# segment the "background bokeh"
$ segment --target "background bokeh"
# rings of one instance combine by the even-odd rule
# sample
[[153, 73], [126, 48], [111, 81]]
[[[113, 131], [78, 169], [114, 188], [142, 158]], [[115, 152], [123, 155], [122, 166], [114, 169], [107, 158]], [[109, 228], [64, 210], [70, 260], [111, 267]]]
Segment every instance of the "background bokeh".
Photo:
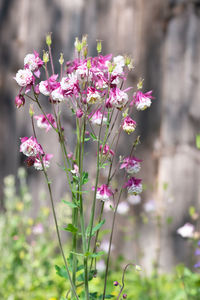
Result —
[[[152, 89], [155, 97], [151, 109], [134, 115], [139, 125], [138, 132], [141, 136], [141, 144], [138, 150], [138, 154], [144, 161], [141, 175], [146, 185], [146, 189], [142, 196], [142, 204], [132, 207], [129, 215], [134, 217], [134, 228], [128, 221], [127, 217], [119, 216], [119, 224], [129, 232], [130, 239], [120, 243], [125, 231], [119, 230], [114, 241], [117, 251], [124, 254], [129, 259], [137, 259], [148, 268], [152, 265], [159, 242], [160, 252], [160, 265], [163, 270], [170, 270], [176, 263], [183, 261], [190, 264], [191, 251], [186, 241], [177, 235], [176, 230], [186, 222], [191, 220], [188, 212], [189, 206], [195, 206], [198, 212], [200, 204], [200, 170], [199, 166], [200, 156], [195, 144], [195, 137], [200, 131], [200, 19], [200, 0], [91, 0], [1, 0], [0, 7], [0, 98], [1, 103], [0, 116], [0, 159], [1, 163], [0, 174], [0, 195], [2, 200], [2, 185], [4, 176], [8, 174], [16, 174], [18, 168], [23, 162], [23, 158], [19, 154], [19, 136], [31, 136], [31, 127], [28, 120], [28, 116], [25, 112], [28, 108], [16, 110], [14, 100], [18, 88], [13, 78], [17, 70], [22, 67], [24, 56], [36, 49], [41, 55], [45, 45], [45, 37], [48, 32], [52, 32], [53, 40], [53, 57], [58, 60], [60, 51], [64, 53], [65, 60], [71, 59], [74, 55], [74, 40], [76, 36], [80, 37], [84, 34], [88, 34], [89, 54], [96, 55], [96, 39], [103, 40], [103, 54], [111, 53], [115, 55], [122, 54], [130, 54], [133, 58], [135, 67], [129, 79], [129, 84], [133, 87], [140, 77], [144, 78], [144, 92]], [[33, 216], [40, 204], [37, 192], [43, 188], [41, 177], [29, 168], [29, 185], [34, 195], [34, 205]], [[58, 175], [60, 171], [55, 164], [55, 168], [51, 168], [51, 177], [57, 179], [54, 191], [58, 198], [64, 193], [64, 181]], [[54, 153], [57, 162], [61, 158], [54, 142], [52, 134], [47, 136], [41, 135], [43, 141]], [[69, 142], [73, 143], [72, 131], [73, 123], [67, 116], [66, 111], [65, 124]], [[155, 206], [155, 211], [145, 215], [142, 221], [144, 203], [150, 202]], [[156, 223], [155, 215], [160, 215], [163, 227], [158, 230]], [[120, 151], [125, 151], [123, 142], [120, 146]], [[4, 205], [1, 201], [2, 210]]]

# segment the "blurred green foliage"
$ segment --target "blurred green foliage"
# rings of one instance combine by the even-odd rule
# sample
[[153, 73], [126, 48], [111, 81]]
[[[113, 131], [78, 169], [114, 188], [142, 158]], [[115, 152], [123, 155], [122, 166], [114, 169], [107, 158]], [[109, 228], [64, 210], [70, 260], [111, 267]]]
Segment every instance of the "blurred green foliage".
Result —
[[[49, 221], [49, 211], [48, 207], [41, 207], [37, 216], [31, 217], [31, 210], [33, 209], [31, 196], [27, 187], [25, 170], [20, 168], [18, 172], [18, 177], [16, 182], [14, 176], [9, 175], [4, 179], [4, 201], [6, 210], [0, 214], [0, 299], [5, 300], [58, 300], [65, 299], [66, 292], [69, 286], [61, 271], [58, 277], [58, 268], [62, 268], [63, 263], [59, 253], [54, 236], [54, 228]], [[146, 276], [144, 269], [140, 272], [130, 268], [126, 273], [125, 278], [125, 286], [123, 292], [128, 295], [127, 299], [144, 300], [200, 300], [200, 274], [191, 271], [183, 265], [178, 265], [173, 274], [165, 274], [159, 275], [155, 272], [150, 276]], [[119, 258], [118, 263], [114, 262], [117, 269], [109, 273], [107, 294], [113, 295], [113, 299], [117, 299], [120, 290], [120, 286], [114, 286], [112, 282], [117, 281], [121, 282], [123, 268], [120, 266], [124, 264], [123, 259]], [[103, 284], [103, 273], [99, 272], [90, 282], [91, 299], [100, 299], [98, 295], [102, 294]], [[79, 295], [83, 295], [82, 286], [76, 288]], [[58, 265], [57, 269], [53, 266]], [[82, 271], [80, 267], [80, 276]]]

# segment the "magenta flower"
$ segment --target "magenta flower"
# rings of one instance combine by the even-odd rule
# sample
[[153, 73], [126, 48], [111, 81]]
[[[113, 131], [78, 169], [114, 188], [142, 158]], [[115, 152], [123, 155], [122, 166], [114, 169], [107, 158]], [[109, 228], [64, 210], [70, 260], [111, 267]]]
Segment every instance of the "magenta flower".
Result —
[[30, 156], [36, 156], [41, 154], [42, 156], [44, 153], [44, 152], [40, 144], [38, 144], [37, 139], [31, 136], [30, 138], [26, 137], [21, 138], [20, 152], [21, 152], [25, 155], [29, 157]]
[[127, 157], [125, 158], [124, 158], [122, 163], [120, 167], [120, 169], [121, 169], [125, 168], [126, 172], [130, 174], [139, 172], [140, 168], [141, 168], [140, 163], [141, 162], [143, 161], [139, 159], [134, 157]]
[[99, 92], [94, 88], [92, 87], [88, 87], [87, 92], [87, 103], [89, 104], [93, 104], [100, 101], [101, 100], [101, 96]]
[[103, 149], [103, 152], [102, 149], [102, 145], [100, 145], [100, 152], [102, 152], [102, 155], [105, 156], [109, 156], [109, 154], [113, 156], [116, 154], [114, 152], [106, 143]]
[[119, 88], [115, 87], [110, 90], [109, 97], [106, 103], [106, 106], [109, 107], [113, 107], [113, 106], [119, 109], [121, 109], [127, 104], [128, 100], [128, 96], [125, 92], [120, 90]]
[[15, 104], [17, 108], [21, 108], [19, 107], [24, 106], [25, 102], [25, 99], [23, 95], [19, 94], [20, 95], [16, 96], [15, 100]]
[[40, 93], [41, 93], [46, 96], [49, 96], [51, 92], [55, 90], [59, 87], [60, 87], [60, 83], [57, 82], [58, 75], [56, 74], [55, 74], [48, 78], [50, 79], [43, 81], [42, 80], [39, 84], [39, 89]]
[[77, 75], [73, 73], [71, 74], [69, 74], [68, 77], [63, 77], [60, 83], [61, 87], [64, 91], [68, 93], [68, 94], [73, 92], [74, 88], [77, 88], [78, 86], [78, 82]]
[[[50, 159], [54, 156], [51, 154], [47, 154], [41, 158], [37, 157], [36, 159], [35, 157], [34, 166], [36, 170], [43, 170], [43, 165], [45, 169], [49, 168], [50, 164]], [[42, 163], [41, 161], [42, 158]]]
[[100, 186], [102, 187], [98, 187], [97, 190], [96, 198], [102, 201], [106, 201], [110, 200], [110, 197], [113, 196], [113, 192], [112, 191], [108, 186], [108, 185], [103, 184], [103, 185]]
[[153, 91], [150, 91], [144, 94], [140, 91], [139, 90], [136, 94], [136, 96], [134, 96], [134, 100], [133, 100], [135, 104], [137, 110], [144, 110], [148, 107], [150, 107], [151, 103], [151, 99], [153, 99], [152, 92]]
[[95, 110], [97, 111], [91, 113], [88, 117], [91, 121], [93, 124], [97, 125], [101, 125], [101, 123], [102, 121], [102, 124], [106, 124], [107, 120], [107, 118], [104, 112], [104, 117], [103, 114], [99, 108], [98, 110]]
[[135, 131], [136, 126], [136, 122], [128, 116], [124, 119], [122, 126], [123, 130], [129, 134], [133, 132], [134, 131]]
[[136, 195], [141, 193], [142, 191], [142, 179], [134, 178], [136, 177], [132, 177], [128, 180], [129, 181], [125, 183], [123, 187], [125, 188], [126, 186], [129, 194], [133, 194]]
[[43, 61], [39, 58], [39, 55], [35, 50], [33, 54], [27, 54], [24, 59], [24, 68], [27, 69], [32, 70], [30, 71], [34, 72], [35, 76], [39, 78], [40, 77], [40, 73], [39, 68], [43, 65]]
[[[51, 123], [55, 128], [57, 127], [56, 122], [52, 114], [47, 114], [45, 118], [45, 116], [41, 114], [42, 115], [34, 116], [34, 117], [37, 121], [37, 125], [39, 128], [43, 128], [47, 130], [45, 131], [48, 132], [51, 128]], [[46, 118], [47, 116], [47, 120]]]

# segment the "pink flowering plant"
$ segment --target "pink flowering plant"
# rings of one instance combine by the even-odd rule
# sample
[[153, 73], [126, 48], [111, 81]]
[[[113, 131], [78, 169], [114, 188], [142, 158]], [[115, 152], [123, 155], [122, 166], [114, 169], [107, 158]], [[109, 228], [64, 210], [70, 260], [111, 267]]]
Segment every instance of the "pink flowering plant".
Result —
[[[105, 56], [101, 55], [101, 42], [97, 41], [97, 57], [88, 57], [87, 39], [84, 35], [81, 41], [75, 39], [75, 50], [76, 56], [74, 60], [64, 63], [63, 53], [59, 57], [60, 73], [56, 75], [51, 50], [51, 35], [48, 33], [46, 40], [48, 52], [43, 51], [43, 60], [35, 50], [33, 54], [27, 54], [24, 60], [24, 67], [18, 71], [14, 79], [20, 87], [15, 103], [17, 108], [24, 106], [28, 100], [30, 107], [29, 111], [33, 132], [31, 137], [21, 137], [20, 151], [26, 156], [26, 162], [28, 166], [32, 166], [37, 170], [43, 172], [47, 183], [60, 250], [63, 258], [64, 267], [56, 266], [57, 273], [70, 283], [70, 289], [66, 293], [66, 298], [75, 299], [103, 299], [115, 297], [106, 293], [110, 257], [117, 210], [123, 194], [137, 195], [142, 192], [142, 179], [134, 177], [141, 169], [141, 160], [133, 155], [136, 147], [139, 142], [139, 137], [133, 138], [132, 134], [137, 125], [133, 118], [134, 109], [143, 110], [151, 106], [152, 92], [141, 93], [142, 81], [137, 85], [136, 91], [131, 87], [125, 87], [126, 80], [129, 72], [133, 67], [130, 57], [121, 55], [114, 57], [110, 54]], [[47, 135], [49, 130], [55, 131], [57, 135], [62, 154], [63, 164], [63, 170], [67, 180], [67, 188], [71, 194], [71, 201], [64, 202], [72, 211], [72, 220], [64, 229], [72, 234], [72, 248], [69, 254], [64, 252], [57, 220], [52, 190], [52, 183], [49, 179], [48, 172], [53, 155], [48, 153], [37, 137], [37, 128], [46, 130]], [[104, 209], [107, 203], [112, 203], [111, 210], [113, 216], [107, 253], [98, 250], [99, 244], [99, 233], [105, 222], [104, 215]], [[76, 144], [74, 149], [68, 144], [62, 118], [66, 108], [70, 109], [72, 118], [76, 120]], [[95, 185], [90, 184], [89, 175], [86, 169], [85, 158], [85, 143], [90, 142], [94, 144], [96, 157]], [[98, 294], [90, 291], [90, 280], [97, 275], [97, 261], [103, 256], [106, 263], [102, 293]], [[117, 157], [117, 148], [123, 135], [131, 138], [132, 147], [125, 157]], [[91, 197], [90, 203], [91, 211], [89, 218], [85, 217], [88, 204], [85, 200], [88, 190]], [[125, 299], [127, 295], [123, 294], [124, 276], [116, 299]], [[112, 186], [117, 174], [122, 178], [118, 190]], [[101, 182], [101, 173], [107, 171], [107, 179]], [[34, 110], [36, 105], [41, 114], [35, 115]], [[44, 95], [49, 105], [44, 107]], [[47, 79], [40, 80], [41, 72]], [[97, 209], [100, 205], [100, 211], [98, 216]], [[139, 269], [136, 265], [131, 263], [126, 266], [132, 265]], [[82, 276], [78, 274], [82, 269]], [[88, 188], [86, 192], [86, 183]]]

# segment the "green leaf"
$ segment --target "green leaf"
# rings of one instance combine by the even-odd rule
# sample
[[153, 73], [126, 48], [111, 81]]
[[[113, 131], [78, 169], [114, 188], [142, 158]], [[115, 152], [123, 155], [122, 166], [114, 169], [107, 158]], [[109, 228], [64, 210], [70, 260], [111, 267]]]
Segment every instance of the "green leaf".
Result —
[[94, 227], [93, 226], [92, 233], [92, 237], [94, 235], [96, 231], [97, 231], [104, 225], [105, 221], [105, 219], [103, 220]]
[[70, 223], [70, 224], [67, 225], [67, 227], [64, 227], [64, 230], [68, 231], [74, 234], [77, 233], [78, 229], [78, 228], [74, 226], [74, 225]]
[[78, 208], [78, 204], [77, 206], [75, 203], [67, 201], [63, 199], [62, 202], [66, 204], [72, 208]]
[[60, 267], [57, 265], [55, 265], [56, 273], [58, 275], [61, 277], [68, 279], [68, 274], [66, 269], [65, 266], [61, 267]]
[[83, 172], [81, 182], [82, 185], [87, 183], [89, 179], [88, 178], [88, 173], [87, 172]]
[[85, 255], [86, 257], [95, 258], [99, 257], [103, 255], [104, 255], [104, 251], [101, 251], [96, 253], [86, 252]]
[[92, 133], [90, 133], [90, 135], [93, 140], [93, 141], [97, 141], [99, 139]]
[[199, 150], [200, 148], [200, 134], [196, 135], [196, 146]]
[[70, 253], [78, 256], [83, 256], [81, 257], [85, 256], [81, 253], [78, 253], [71, 251]]
[[90, 138], [85, 138], [84, 141], [86, 142], [90, 140]]

